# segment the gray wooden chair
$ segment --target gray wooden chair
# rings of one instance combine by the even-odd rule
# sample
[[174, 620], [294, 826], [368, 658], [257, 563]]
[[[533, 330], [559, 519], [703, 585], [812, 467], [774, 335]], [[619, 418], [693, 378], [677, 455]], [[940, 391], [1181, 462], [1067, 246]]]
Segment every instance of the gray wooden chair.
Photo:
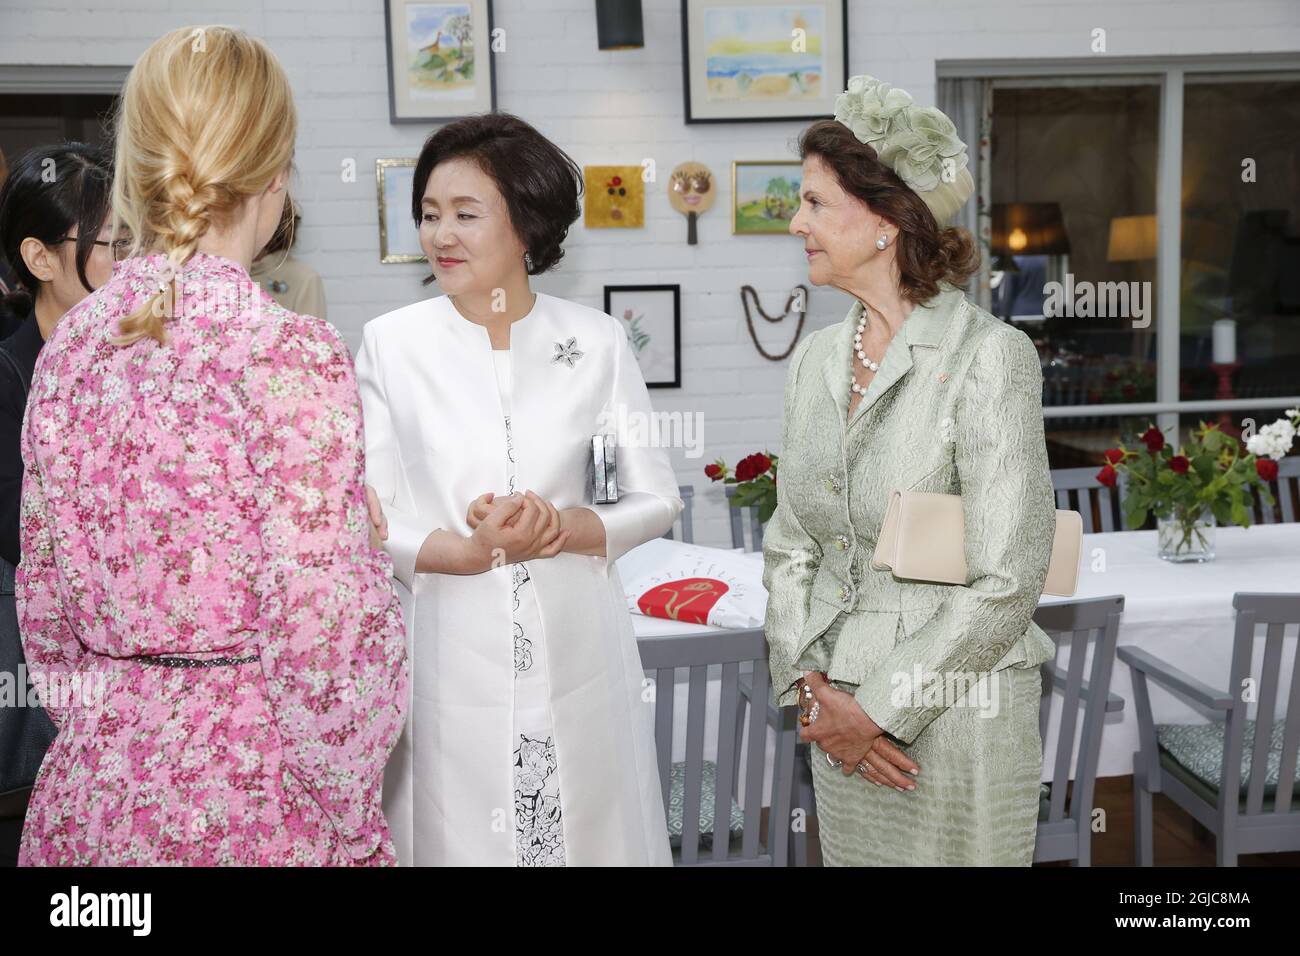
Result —
[[[690, 485], [679, 485], [679, 495], [683, 502], [684, 507], [678, 519], [681, 526], [681, 542], [693, 544], [693, 505], [694, 487]], [[674, 540], [674, 529], [670, 528], [662, 537], [670, 540]]]
[[1082, 515], [1084, 533], [1130, 530], [1124, 518], [1121, 502], [1124, 488], [1123, 484], [1112, 490], [1102, 484], [1095, 478], [1099, 468], [1084, 467], [1051, 470], [1051, 478], [1056, 497], [1056, 508], [1077, 511]]
[[[671, 837], [677, 842], [673, 852], [675, 865], [786, 866], [788, 857], [794, 746], [797, 739], [795, 707], [775, 708], [768, 699], [767, 647], [762, 628], [745, 630], [719, 630], [707, 634], [642, 638], [638, 642], [643, 667], [655, 675], [655, 735], [659, 774]], [[671, 761], [676, 668], [688, 668], [685, 761], [674, 765]], [[710, 667], [720, 670], [721, 679], [718, 710], [717, 759], [711, 764], [703, 759], [707, 681]], [[775, 731], [776, 743], [765, 835], [761, 818], [768, 727]], [[744, 780], [744, 806], [737, 802], [740, 780]], [[747, 727], [749, 737], [742, 750], [742, 733]]]
[[[1052, 696], [1059, 693], [1062, 703], [1051, 783], [1042, 784], [1034, 862], [1068, 860], [1075, 866], [1090, 866], [1092, 809], [1099, 755], [1106, 714], [1123, 711], [1124, 700], [1109, 691], [1124, 596], [1115, 595], [1040, 606], [1033, 619], [1057, 642], [1057, 660], [1063, 646], [1070, 652], [1066, 673], [1062, 675], [1056, 661], [1044, 664], [1044, 694], [1040, 709], [1040, 734], [1046, 739]], [[1068, 770], [1081, 717], [1082, 725], [1072, 787]], [[1090, 643], [1093, 651], [1089, 677], [1085, 678], [1085, 663]], [[1071, 797], [1066, 807], [1067, 788]]]
[[1254, 509], [1260, 523], [1295, 522], [1300, 520], [1300, 462], [1300, 455], [1291, 455], [1281, 459], [1278, 463], [1279, 469], [1277, 479], [1268, 483], [1276, 503], [1272, 507], [1265, 504], [1257, 493], [1252, 490]]
[[[1239, 854], [1300, 851], [1300, 812], [1292, 808], [1300, 740], [1300, 669], [1292, 668], [1281, 717], [1276, 719], [1283, 647], [1287, 625], [1300, 623], [1300, 593], [1235, 593], [1235, 633], [1226, 690], [1210, 686], [1135, 646], [1120, 648], [1117, 656], [1131, 667], [1141, 749], [1134, 754], [1134, 813], [1137, 862], [1144, 867], [1153, 865], [1153, 793], [1163, 793], [1215, 836], [1217, 866], [1236, 866]], [[1155, 724], [1147, 691], [1150, 679], [1179, 698], [1214, 713], [1209, 724]], [[1256, 625], [1266, 625], [1253, 720], [1246, 717], [1250, 703], [1240, 696], [1253, 672]]]
[[[816, 802], [811, 763], [811, 743], [798, 741], [798, 726], [796, 722], [793, 766], [792, 771], [793, 807], [803, 813], [803, 825], [797, 829], [792, 828], [790, 834], [790, 866], [805, 867], [809, 865], [807, 825], [809, 820], [817, 815]], [[740, 685], [742, 697], [747, 701], [753, 700], [750, 675], [742, 675]], [[785, 707], [797, 719], [798, 706]], [[774, 705], [760, 697], [770, 709]], [[737, 743], [739, 743], [740, 729], [738, 725], [737, 730]]]
[[[763, 525], [758, 519], [758, 508], [753, 506], [741, 508], [732, 506], [731, 501], [736, 492], [736, 485], [729, 485], [725, 487], [729, 514], [733, 548], [743, 548], [748, 551], [762, 551]], [[749, 525], [751, 542], [748, 546], [745, 541], [744, 529], [746, 524]]]

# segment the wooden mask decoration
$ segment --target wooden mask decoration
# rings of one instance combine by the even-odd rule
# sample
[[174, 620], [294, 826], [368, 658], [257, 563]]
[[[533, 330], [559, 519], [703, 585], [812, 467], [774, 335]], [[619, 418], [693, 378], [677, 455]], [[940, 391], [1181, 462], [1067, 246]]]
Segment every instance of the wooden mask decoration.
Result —
[[696, 220], [698, 216], [712, 207], [716, 198], [716, 179], [704, 164], [692, 161], [679, 164], [672, 172], [669, 182], [669, 196], [672, 207], [688, 217], [688, 244], [697, 244]]

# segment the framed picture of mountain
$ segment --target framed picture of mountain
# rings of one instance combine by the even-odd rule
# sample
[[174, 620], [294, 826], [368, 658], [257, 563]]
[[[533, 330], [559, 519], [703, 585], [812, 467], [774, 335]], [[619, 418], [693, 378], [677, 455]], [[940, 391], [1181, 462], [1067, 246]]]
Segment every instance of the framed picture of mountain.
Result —
[[419, 0], [385, 0], [385, 6], [390, 122], [395, 123], [423, 123], [450, 120], [470, 114], [492, 112], [496, 109], [495, 76], [492, 48], [493, 16], [491, 0], [465, 0], [461, 2], [423, 2]]
[[833, 117], [835, 99], [846, 87], [848, 72], [848, 0], [681, 0], [681, 19], [686, 123], [802, 121]]

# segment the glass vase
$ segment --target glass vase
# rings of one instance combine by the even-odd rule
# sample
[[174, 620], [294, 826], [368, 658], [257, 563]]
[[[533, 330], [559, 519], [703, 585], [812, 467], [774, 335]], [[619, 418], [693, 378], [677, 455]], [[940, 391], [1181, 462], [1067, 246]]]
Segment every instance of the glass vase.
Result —
[[1168, 517], [1157, 517], [1158, 557], [1175, 563], [1212, 561], [1215, 557], [1215, 530], [1216, 524], [1213, 512], [1208, 505], [1193, 509], [1175, 507]]

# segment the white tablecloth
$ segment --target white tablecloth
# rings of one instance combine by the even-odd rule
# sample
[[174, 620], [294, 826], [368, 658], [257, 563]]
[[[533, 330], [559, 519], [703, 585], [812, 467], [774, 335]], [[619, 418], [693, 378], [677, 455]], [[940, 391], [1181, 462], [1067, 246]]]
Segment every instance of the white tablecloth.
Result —
[[[1216, 560], [1203, 564], [1174, 564], [1157, 558], [1155, 531], [1119, 532], [1085, 535], [1077, 599], [1119, 594], [1126, 596], [1120, 628], [1118, 644], [1139, 646], [1212, 686], [1226, 689], [1234, 625], [1232, 598], [1235, 592], [1300, 592], [1300, 523], [1216, 528]], [[1116, 660], [1110, 690], [1125, 700], [1124, 712], [1108, 715], [1099, 761], [1099, 776], [1131, 774], [1133, 755], [1139, 744], [1129, 668]], [[1151, 685], [1152, 711], [1157, 722], [1205, 722], [1209, 717], [1155, 685]], [[707, 633], [707, 627], [632, 615], [636, 637]], [[1054, 696], [1044, 755], [1043, 779], [1051, 780], [1061, 699]], [[684, 736], [685, 712], [685, 682], [681, 677], [675, 700], [675, 722]], [[1283, 655], [1282, 675], [1292, 674], [1296, 642], [1289, 639]], [[712, 722], [706, 727], [706, 758], [711, 757], [717, 717], [710, 711]], [[1284, 681], [1278, 696], [1280, 713], [1289, 683]], [[1071, 599], [1044, 596], [1041, 603], [1055, 603]], [[762, 555], [746, 555], [761, 570]], [[1077, 754], [1072, 754], [1069, 771], [1072, 778]], [[1068, 652], [1059, 655], [1062, 668], [1068, 661]], [[674, 760], [683, 751], [675, 745]], [[1263, 637], [1257, 638], [1257, 658]]]
[[[1126, 598], [1118, 638], [1119, 646], [1138, 646], [1216, 688], [1227, 690], [1234, 625], [1233, 595], [1237, 592], [1300, 592], [1300, 523], [1216, 528], [1216, 559], [1202, 564], [1175, 564], [1156, 557], [1156, 531], [1120, 532], [1085, 535], [1083, 563], [1076, 599], [1121, 594]], [[1126, 701], [1123, 713], [1108, 715], [1099, 758], [1099, 776], [1132, 774], [1134, 753], [1139, 745], [1130, 668], [1116, 660], [1109, 689]], [[1153, 715], [1156, 722], [1204, 723], [1211, 717], [1149, 681]], [[1060, 701], [1057, 697], [1047, 732], [1043, 779], [1050, 779], [1056, 748]], [[1280, 710], [1284, 705], [1297, 642], [1287, 639], [1280, 672], [1285, 676], [1278, 698]], [[1263, 637], [1257, 638], [1253, 675], [1258, 679]], [[1077, 737], [1069, 771], [1073, 778], [1077, 748]], [[1068, 599], [1044, 596], [1042, 603], [1057, 603]], [[1068, 652], [1059, 655], [1062, 668], [1068, 660]], [[1286, 633], [1295, 635], [1294, 625]]]

